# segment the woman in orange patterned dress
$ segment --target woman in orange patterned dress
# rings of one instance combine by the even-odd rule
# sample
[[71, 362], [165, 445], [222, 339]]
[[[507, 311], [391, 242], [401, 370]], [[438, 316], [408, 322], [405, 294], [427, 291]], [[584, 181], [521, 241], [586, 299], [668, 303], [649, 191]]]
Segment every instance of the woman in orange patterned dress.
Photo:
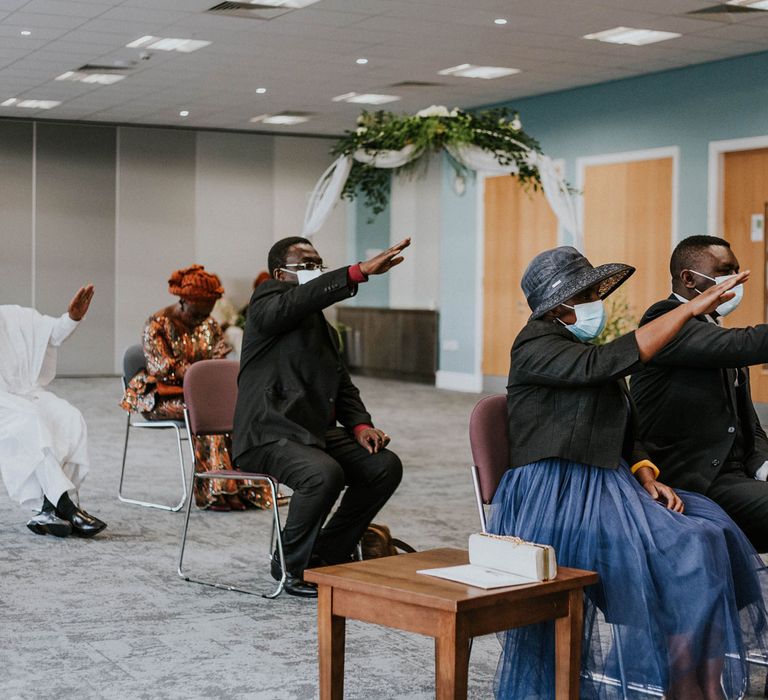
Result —
[[[125, 410], [141, 412], [148, 420], [183, 419], [183, 376], [192, 363], [202, 360], [225, 358], [232, 348], [223, 340], [221, 328], [210, 316], [213, 307], [224, 291], [217, 276], [204, 270], [200, 264], [175, 271], [169, 280], [169, 293], [179, 297], [178, 302], [155, 313], [146, 321], [142, 338], [147, 367], [132, 378], [125, 392], [121, 405]], [[270, 492], [265, 483], [219, 479], [206, 479], [194, 481], [194, 497], [198, 507], [219, 511], [243, 510], [248, 507], [271, 508]], [[233, 469], [230, 459], [228, 438], [224, 436], [194, 437], [194, 448], [199, 471]]]

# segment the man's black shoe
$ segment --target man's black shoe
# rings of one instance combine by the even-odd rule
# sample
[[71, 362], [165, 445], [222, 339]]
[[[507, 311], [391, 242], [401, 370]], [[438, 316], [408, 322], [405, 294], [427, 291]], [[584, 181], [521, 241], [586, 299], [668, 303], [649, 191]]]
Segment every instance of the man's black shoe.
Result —
[[59, 537], [66, 537], [72, 533], [72, 526], [67, 520], [57, 517], [54, 512], [44, 510], [27, 522], [27, 527], [33, 532], [40, 535], [44, 535], [48, 534]]
[[106, 523], [91, 515], [81, 509], [77, 508], [67, 518], [57, 511], [57, 515], [71, 524], [73, 533], [79, 537], [88, 538], [93, 537], [107, 527]]
[[[299, 576], [294, 576], [291, 572], [287, 572], [284, 587], [285, 592], [291, 595], [308, 598], [315, 598], [318, 596], [317, 587], [313, 584], [306, 582]], [[273, 555], [271, 563], [271, 574], [274, 579], [278, 581], [282, 578], [282, 568], [278, 558]]]

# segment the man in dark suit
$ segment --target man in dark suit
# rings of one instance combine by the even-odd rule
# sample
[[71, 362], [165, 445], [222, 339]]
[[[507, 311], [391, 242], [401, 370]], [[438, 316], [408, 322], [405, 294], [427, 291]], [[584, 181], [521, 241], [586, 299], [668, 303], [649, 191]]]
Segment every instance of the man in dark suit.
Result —
[[[631, 393], [639, 411], [641, 439], [668, 485], [705, 494], [719, 504], [744, 531], [759, 552], [768, 552], [768, 440], [755, 411], [750, 392], [748, 365], [768, 362], [768, 324], [744, 328], [723, 328], [719, 319], [735, 309], [744, 291], [734, 287], [737, 294], [733, 299], [720, 305], [713, 315], [696, 317], [688, 321], [675, 339], [656, 355], [646, 369], [632, 376]], [[680, 242], [671, 256], [672, 296], [649, 307], [641, 321], [643, 325], [739, 270], [739, 264], [727, 241], [712, 236], [693, 236]]]
[[[367, 261], [324, 273], [321, 256], [307, 239], [292, 237], [277, 242], [269, 252], [268, 262], [271, 279], [256, 288], [249, 305], [243, 342], [233, 436], [233, 453], [237, 466], [246, 471], [267, 472], [294, 491], [283, 533], [287, 593], [315, 598], [316, 588], [302, 580], [303, 571], [311, 564], [333, 564], [348, 561], [366, 527], [399, 485], [403, 470], [398, 456], [386, 449], [390, 437], [374, 426], [341, 358], [337, 336], [321, 310], [356, 294], [358, 285], [402, 262], [401, 252], [411, 243], [409, 238]], [[322, 526], [345, 485], [347, 489], [333, 517]], [[272, 575], [279, 580], [282, 573], [278, 559], [273, 556]]]

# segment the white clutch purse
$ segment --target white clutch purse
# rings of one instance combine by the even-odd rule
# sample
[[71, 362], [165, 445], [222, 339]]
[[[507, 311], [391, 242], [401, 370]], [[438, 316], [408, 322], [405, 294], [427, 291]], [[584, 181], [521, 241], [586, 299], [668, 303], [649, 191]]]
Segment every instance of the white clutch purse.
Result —
[[555, 578], [557, 574], [556, 552], [552, 546], [529, 542], [513, 536], [495, 535], [484, 533], [470, 535], [469, 542], [469, 560], [472, 565], [498, 570], [532, 580], [545, 581]]

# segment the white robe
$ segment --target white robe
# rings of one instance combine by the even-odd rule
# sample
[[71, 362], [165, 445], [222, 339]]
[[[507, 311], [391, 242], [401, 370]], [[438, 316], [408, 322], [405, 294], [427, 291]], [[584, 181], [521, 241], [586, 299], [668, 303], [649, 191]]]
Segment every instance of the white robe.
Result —
[[84, 420], [78, 409], [43, 388], [55, 377], [57, 348], [79, 325], [65, 314], [58, 318], [44, 316], [33, 309], [0, 304], [0, 474], [10, 497], [21, 504], [36, 509], [41, 507], [44, 494], [54, 505], [66, 490], [77, 500], [77, 489], [88, 471], [87, 429]]

